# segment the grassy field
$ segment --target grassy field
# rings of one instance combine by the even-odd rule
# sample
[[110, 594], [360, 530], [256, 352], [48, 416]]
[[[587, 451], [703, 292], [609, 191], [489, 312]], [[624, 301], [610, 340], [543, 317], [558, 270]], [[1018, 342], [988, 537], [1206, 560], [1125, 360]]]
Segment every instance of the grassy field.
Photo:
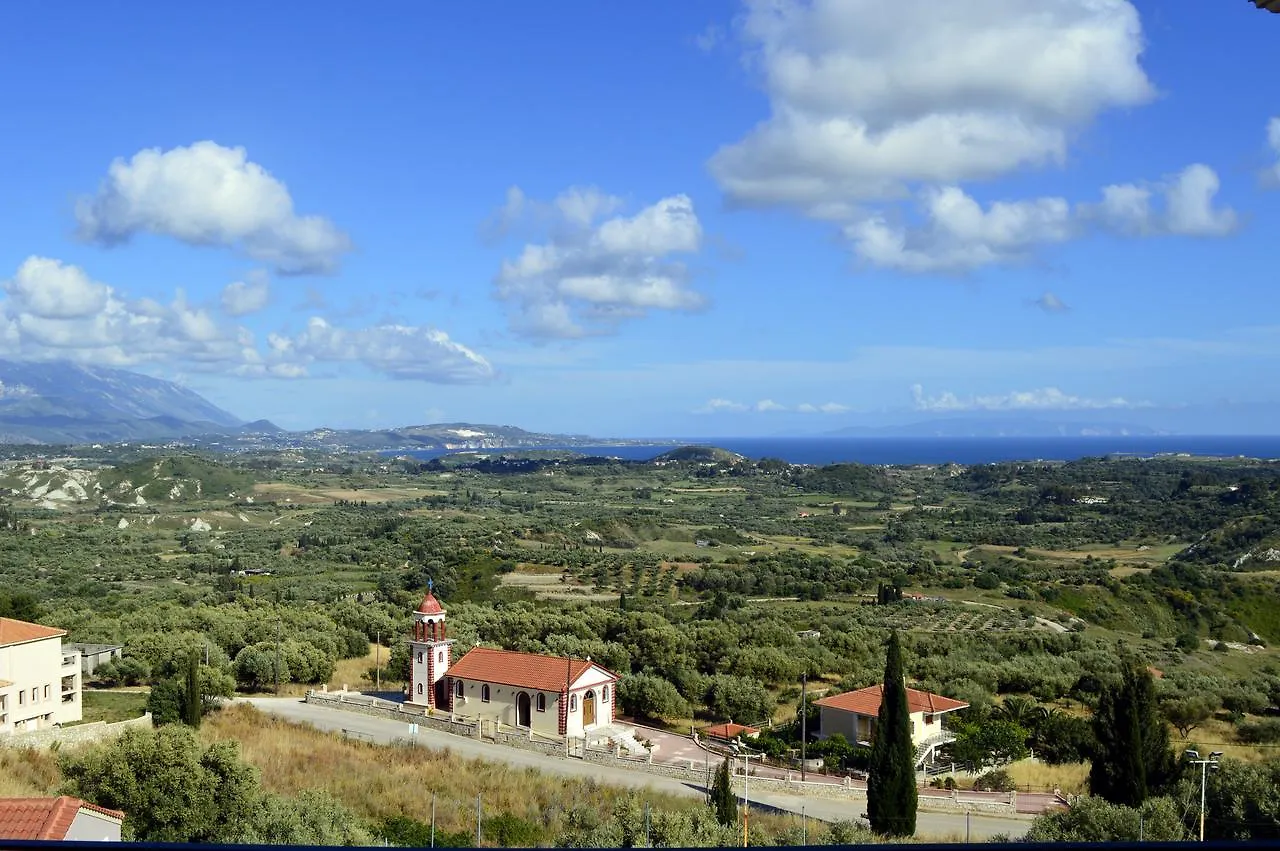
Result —
[[144, 713], [149, 694], [146, 690], [134, 690], [85, 690], [82, 695], [82, 723], [99, 721], [110, 723], [141, 717]]

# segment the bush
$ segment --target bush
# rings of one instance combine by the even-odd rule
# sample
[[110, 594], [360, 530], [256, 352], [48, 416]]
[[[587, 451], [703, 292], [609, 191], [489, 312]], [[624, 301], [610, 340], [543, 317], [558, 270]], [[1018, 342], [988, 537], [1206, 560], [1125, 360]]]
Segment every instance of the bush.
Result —
[[1266, 718], [1251, 722], [1242, 722], [1236, 726], [1235, 735], [1240, 742], [1250, 744], [1270, 744], [1280, 742], [1280, 718]]
[[1016, 791], [1016, 784], [1008, 772], [1003, 769], [997, 769], [984, 773], [974, 781], [974, 791], [1005, 792]]

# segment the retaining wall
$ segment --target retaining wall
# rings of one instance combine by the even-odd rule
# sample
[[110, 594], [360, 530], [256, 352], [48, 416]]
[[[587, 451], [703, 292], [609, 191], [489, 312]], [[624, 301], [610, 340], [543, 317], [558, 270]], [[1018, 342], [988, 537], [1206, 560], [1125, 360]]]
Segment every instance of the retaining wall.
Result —
[[115, 737], [132, 727], [151, 728], [153, 723], [149, 712], [138, 718], [112, 723], [98, 721], [63, 727], [55, 727], [0, 736], [0, 748], [44, 748], [56, 746], [85, 744], [101, 741]]

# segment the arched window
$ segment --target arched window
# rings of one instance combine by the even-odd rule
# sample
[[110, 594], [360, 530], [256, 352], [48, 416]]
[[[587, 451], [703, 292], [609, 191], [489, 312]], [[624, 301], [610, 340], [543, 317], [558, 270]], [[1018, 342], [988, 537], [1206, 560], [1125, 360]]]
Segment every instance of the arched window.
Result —
[[423, 694], [423, 685], [424, 684], [420, 683], [417, 686], [417, 692], [419, 695]]
[[536, 711], [541, 712], [545, 712], [546, 708], [546, 695], [542, 693], [538, 693], [536, 701]]
[[608, 702], [609, 698], [609, 687], [607, 684], [602, 687], [601, 694], [601, 702]]
[[483, 684], [481, 691], [481, 698], [483, 702], [490, 702], [490, 686], [487, 684]]
[[577, 696], [571, 694], [569, 704], [569, 711], [573, 712], [577, 710]]
[[438, 663], [444, 664], [444, 652], [439, 650], [438, 655]]
[[464, 697], [464, 683], [460, 680], [455, 682], [455, 693], [457, 697]]
[[422, 652], [420, 651], [417, 655], [417, 661], [420, 665], [424, 660], [424, 657]]

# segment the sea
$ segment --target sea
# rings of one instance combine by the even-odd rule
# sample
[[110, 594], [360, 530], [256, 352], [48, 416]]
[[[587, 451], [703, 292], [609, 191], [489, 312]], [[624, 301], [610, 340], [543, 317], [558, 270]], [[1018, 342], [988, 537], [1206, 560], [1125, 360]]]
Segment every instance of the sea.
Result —
[[[990, 437], [740, 437], [677, 439], [649, 444], [547, 447], [539, 449], [561, 449], [583, 454], [643, 462], [680, 446], [700, 445], [718, 447], [752, 459], [775, 458], [795, 464], [821, 465], [850, 462], [879, 465], [955, 464], [967, 465], [1014, 461], [1068, 461], [1088, 457], [1123, 456], [1147, 458], [1164, 455], [1280, 459], [1280, 436], [1154, 436]], [[416, 450], [405, 454], [426, 460], [450, 454], [457, 450]], [[526, 448], [481, 450], [487, 454], [530, 451]]]

